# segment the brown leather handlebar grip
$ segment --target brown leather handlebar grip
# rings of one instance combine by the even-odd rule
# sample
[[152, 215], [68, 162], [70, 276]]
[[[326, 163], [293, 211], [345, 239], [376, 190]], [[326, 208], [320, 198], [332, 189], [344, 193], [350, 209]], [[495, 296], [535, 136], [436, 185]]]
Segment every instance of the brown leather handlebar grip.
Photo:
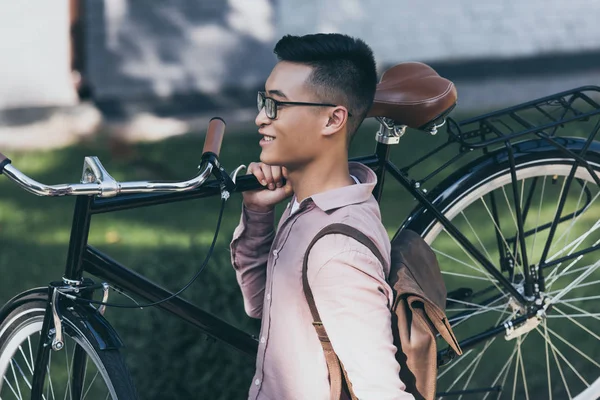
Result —
[[225, 130], [226, 125], [223, 119], [219, 117], [215, 117], [210, 120], [209, 125], [207, 129], [207, 133], [204, 144], [203, 154], [209, 152], [213, 153], [218, 156], [219, 154]]

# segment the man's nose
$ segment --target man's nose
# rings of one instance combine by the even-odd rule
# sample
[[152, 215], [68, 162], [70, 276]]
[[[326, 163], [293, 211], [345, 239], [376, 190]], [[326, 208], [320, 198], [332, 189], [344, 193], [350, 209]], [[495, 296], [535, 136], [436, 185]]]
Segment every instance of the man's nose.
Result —
[[255, 120], [255, 124], [260, 127], [260, 126], [268, 124], [270, 121], [270, 120], [266, 115], [265, 107], [263, 107], [259, 112], [256, 117]]

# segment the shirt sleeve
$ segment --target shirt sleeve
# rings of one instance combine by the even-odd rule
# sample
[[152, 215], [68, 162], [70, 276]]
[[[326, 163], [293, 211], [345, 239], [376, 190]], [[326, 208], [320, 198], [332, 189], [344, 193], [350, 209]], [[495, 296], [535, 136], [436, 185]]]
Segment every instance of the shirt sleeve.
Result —
[[232, 264], [235, 270], [237, 280], [243, 296], [245, 311], [251, 318], [262, 318], [263, 298], [265, 289], [267, 264], [270, 248], [274, 239], [274, 225], [275, 211], [264, 213], [255, 212], [243, 207], [240, 224], [236, 227], [230, 247]]
[[406, 400], [415, 398], [410, 394], [405, 392], [405, 386], [399, 377], [400, 367], [395, 357], [396, 350], [391, 329], [391, 313], [389, 305], [392, 298], [391, 289], [386, 282], [382, 265], [369, 249], [351, 238], [341, 235], [329, 235], [318, 241], [311, 251], [308, 267], [308, 278], [317, 308], [334, 350], [346, 370], [355, 395], [362, 400], [376, 399], [381, 400], [401, 399]]

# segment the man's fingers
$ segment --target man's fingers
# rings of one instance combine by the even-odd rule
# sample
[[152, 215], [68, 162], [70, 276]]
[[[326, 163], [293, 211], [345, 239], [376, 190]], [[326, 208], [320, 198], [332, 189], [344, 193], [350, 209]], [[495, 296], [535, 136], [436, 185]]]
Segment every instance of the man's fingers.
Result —
[[259, 163], [252, 163], [248, 166], [247, 173], [248, 174], [253, 174], [262, 185], [264, 186], [268, 185], [264, 174], [262, 168], [261, 168]]
[[261, 164], [261, 169], [264, 175], [268, 188], [271, 190], [275, 189], [275, 186], [273, 178], [272, 169], [271, 167], [265, 164]]
[[283, 186], [282, 177], [282, 168], [280, 167], [271, 167], [271, 170], [274, 184], [279, 188]]

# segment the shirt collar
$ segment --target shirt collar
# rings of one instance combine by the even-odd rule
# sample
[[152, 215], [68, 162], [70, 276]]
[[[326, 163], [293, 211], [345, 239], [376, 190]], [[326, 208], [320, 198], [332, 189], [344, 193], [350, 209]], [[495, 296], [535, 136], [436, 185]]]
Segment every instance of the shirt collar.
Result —
[[311, 197], [316, 206], [326, 212], [330, 211], [334, 209], [353, 204], [361, 203], [368, 200], [371, 196], [374, 188], [377, 182], [376, 174], [368, 167], [360, 163], [354, 162], [349, 162], [349, 173], [357, 178], [362, 183], [341, 187], [316, 194]]

